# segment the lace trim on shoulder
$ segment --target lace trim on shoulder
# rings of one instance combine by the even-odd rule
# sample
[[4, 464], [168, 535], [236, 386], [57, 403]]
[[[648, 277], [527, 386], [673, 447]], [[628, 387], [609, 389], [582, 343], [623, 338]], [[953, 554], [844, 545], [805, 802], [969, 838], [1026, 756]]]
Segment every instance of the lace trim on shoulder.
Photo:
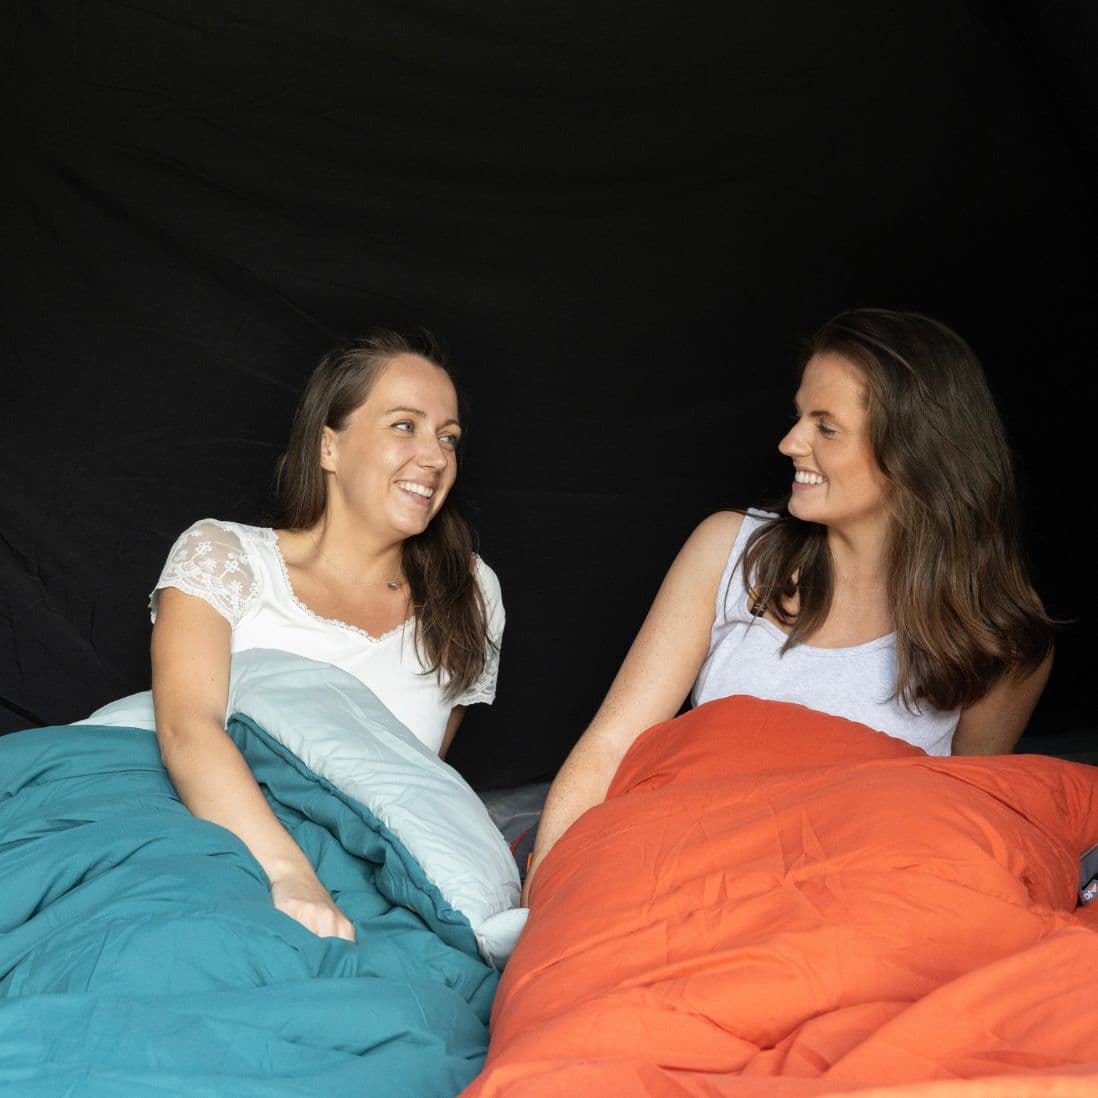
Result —
[[237, 550], [228, 544], [214, 540], [208, 527], [198, 526], [184, 533], [176, 543], [156, 588], [173, 587], [204, 599], [235, 627], [241, 619], [251, 599], [260, 587], [252, 574], [249, 557], [242, 547]]
[[500, 653], [500, 647], [498, 643], [492, 643], [489, 647], [484, 668], [477, 680], [466, 693], [455, 699], [453, 705], [468, 705], [480, 703], [491, 704], [494, 700], [497, 687]]
[[286, 563], [281, 551], [275, 531], [270, 529], [268, 539], [274, 550], [288, 595], [293, 604], [304, 614], [320, 624], [336, 627], [359, 636], [373, 644], [378, 644], [403, 632], [408, 625], [414, 626], [415, 618], [411, 617], [380, 636], [376, 636], [359, 627], [341, 620], [322, 616], [314, 611], [297, 597], [291, 581]]

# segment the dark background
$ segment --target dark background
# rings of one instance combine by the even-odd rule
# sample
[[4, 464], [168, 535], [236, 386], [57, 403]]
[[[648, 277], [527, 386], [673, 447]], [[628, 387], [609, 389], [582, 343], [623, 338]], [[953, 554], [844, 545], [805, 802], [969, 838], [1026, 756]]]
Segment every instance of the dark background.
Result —
[[301, 384], [325, 348], [373, 323], [424, 322], [446, 338], [472, 413], [459, 488], [503, 587], [508, 616], [497, 704], [472, 708], [450, 758], [479, 789], [549, 778], [596, 708], [673, 555], [696, 521], [718, 507], [755, 502], [785, 487], [789, 469], [775, 449], [791, 408], [790, 369], [797, 338], [851, 304], [921, 309], [956, 327], [984, 360], [1017, 456], [1035, 579], [1053, 614], [1066, 618], [1052, 677], [1023, 745], [1057, 754], [1094, 748], [1090, 685], [1095, 629], [1091, 501], [1098, 220], [1098, 8], [1087, 0], [1036, 3], [743, 0], [698, 5], [437, 0], [415, 3], [18, 0], [5, 6], [0, 48], [4, 141], [0, 465], [0, 731], [69, 721], [149, 684], [147, 596], [176, 534], [204, 515], [264, 523], [269, 482]]

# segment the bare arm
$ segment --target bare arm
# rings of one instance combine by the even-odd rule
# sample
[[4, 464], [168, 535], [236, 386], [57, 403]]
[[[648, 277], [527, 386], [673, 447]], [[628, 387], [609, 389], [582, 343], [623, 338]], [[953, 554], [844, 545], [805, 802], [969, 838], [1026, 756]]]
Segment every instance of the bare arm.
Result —
[[439, 749], [439, 757], [444, 759], [465, 713], [466, 706], [458, 705], [453, 708], [447, 722], [442, 742]]
[[684, 544], [664, 579], [643, 624], [596, 715], [566, 759], [548, 791], [523, 892], [523, 904], [538, 864], [568, 827], [589, 808], [603, 800], [620, 761], [641, 731], [674, 716], [684, 702], [707, 654], [719, 581], [743, 517], [739, 513], [721, 512], [703, 521]]
[[169, 587], [160, 592], [159, 609], [152, 636], [152, 680], [157, 732], [162, 758], [180, 797], [192, 814], [220, 825], [236, 834], [247, 846], [270, 878], [273, 904], [318, 935], [354, 939], [354, 928], [338, 909], [305, 856], [271, 810], [241, 753], [224, 729], [230, 669], [230, 628], [228, 622], [203, 600]]
[[952, 744], [952, 755], [986, 755], [1011, 753], [1018, 742], [1047, 683], [1051, 669], [1053, 657], [1051, 652], [1036, 669], [1022, 677], [1008, 677], [999, 682], [987, 695], [962, 711]]

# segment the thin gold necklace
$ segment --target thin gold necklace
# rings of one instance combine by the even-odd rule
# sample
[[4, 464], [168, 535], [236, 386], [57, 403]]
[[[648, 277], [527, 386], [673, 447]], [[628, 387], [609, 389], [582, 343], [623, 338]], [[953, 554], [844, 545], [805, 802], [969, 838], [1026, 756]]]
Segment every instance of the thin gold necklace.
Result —
[[[386, 581], [375, 581], [365, 584], [357, 584], [360, 586], [375, 586], [383, 583], [386, 588], [391, 591], [399, 590], [403, 585], [403, 579], [398, 575]], [[321, 550], [314, 534], [310, 532], [310, 538], [313, 544], [315, 553], [319, 559], [325, 560], [323, 551]]]

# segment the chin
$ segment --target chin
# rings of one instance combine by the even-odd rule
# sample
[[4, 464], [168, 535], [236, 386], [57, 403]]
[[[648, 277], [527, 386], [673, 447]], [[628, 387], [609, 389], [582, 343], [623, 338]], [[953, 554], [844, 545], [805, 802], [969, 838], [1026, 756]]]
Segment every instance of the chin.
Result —
[[787, 504], [787, 509], [790, 515], [803, 521], [814, 521], [808, 512], [812, 509], [803, 506], [801, 501], [795, 497], [792, 497]]
[[417, 517], [402, 516], [400, 520], [394, 521], [394, 526], [404, 539], [420, 535], [428, 528], [435, 516], [434, 511], [430, 514]]
[[437, 494], [429, 507], [424, 508], [401, 499], [395, 500], [387, 510], [387, 518], [393, 528], [402, 534], [405, 538], [420, 535], [427, 529], [437, 516], [445, 501], [445, 494], [440, 501]]

